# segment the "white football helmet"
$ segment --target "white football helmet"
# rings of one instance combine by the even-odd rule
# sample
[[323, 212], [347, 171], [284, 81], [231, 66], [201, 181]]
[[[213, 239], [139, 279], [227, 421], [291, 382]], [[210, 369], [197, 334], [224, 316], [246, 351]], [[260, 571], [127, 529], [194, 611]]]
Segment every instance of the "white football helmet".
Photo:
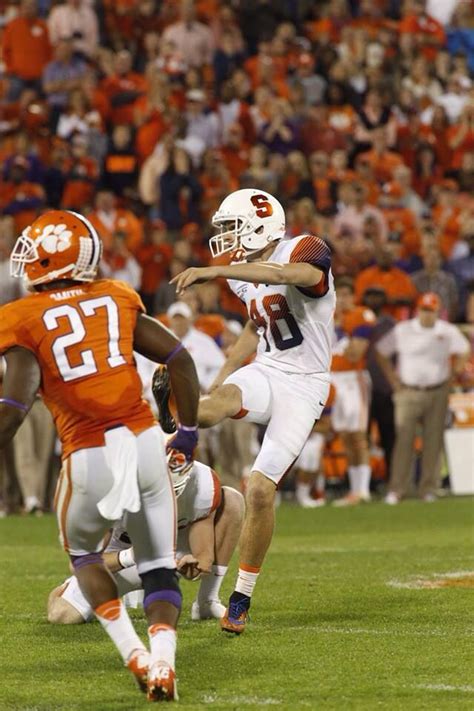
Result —
[[267, 192], [257, 189], [242, 189], [232, 193], [224, 199], [219, 208], [212, 218], [212, 224], [219, 229], [218, 233], [211, 238], [209, 244], [212, 255], [216, 257], [241, 248], [247, 255], [264, 249], [270, 242], [282, 239], [285, 234], [285, 214], [282, 206], [278, 200]]
[[173, 449], [167, 455], [168, 468], [176, 498], [178, 498], [183, 492], [191, 475], [194, 463], [193, 461], [186, 460], [185, 455]]

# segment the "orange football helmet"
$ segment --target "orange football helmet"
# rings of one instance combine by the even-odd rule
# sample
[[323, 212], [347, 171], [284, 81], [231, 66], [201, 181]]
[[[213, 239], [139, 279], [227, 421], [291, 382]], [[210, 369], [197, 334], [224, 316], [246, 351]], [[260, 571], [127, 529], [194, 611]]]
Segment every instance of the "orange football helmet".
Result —
[[30, 286], [62, 279], [71, 279], [77, 281], [92, 281], [96, 276], [102, 251], [102, 243], [94, 227], [86, 218], [75, 212], [63, 210], [53, 210], [45, 213], [35, 220], [32, 225], [26, 228], [17, 240], [10, 256], [10, 273], [13, 277], [25, 279]]

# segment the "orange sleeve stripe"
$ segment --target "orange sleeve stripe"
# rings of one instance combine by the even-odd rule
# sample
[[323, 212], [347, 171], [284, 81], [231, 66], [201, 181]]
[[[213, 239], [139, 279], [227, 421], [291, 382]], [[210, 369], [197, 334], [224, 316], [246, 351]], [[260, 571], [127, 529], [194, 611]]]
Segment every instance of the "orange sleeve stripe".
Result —
[[112, 599], [98, 606], [94, 611], [96, 615], [105, 619], [111, 621], [117, 620], [120, 616], [122, 607], [121, 603], [119, 599]]

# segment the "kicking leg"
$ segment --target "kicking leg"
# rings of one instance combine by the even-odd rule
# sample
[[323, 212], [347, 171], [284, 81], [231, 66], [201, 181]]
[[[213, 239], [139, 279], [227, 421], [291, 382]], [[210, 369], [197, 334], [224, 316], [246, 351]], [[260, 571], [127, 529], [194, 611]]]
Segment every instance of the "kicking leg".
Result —
[[[198, 413], [198, 422], [200, 427], [207, 428], [217, 424], [227, 417], [238, 415], [242, 408], [242, 395], [240, 389], [234, 384], [225, 384], [215, 389], [212, 393], [201, 398]], [[152, 390], [157, 406], [159, 415], [158, 419], [163, 430], [170, 435], [176, 430], [176, 423], [170, 411], [169, 404], [171, 392], [171, 384], [166, 366], [159, 366], [154, 373], [152, 384]]]

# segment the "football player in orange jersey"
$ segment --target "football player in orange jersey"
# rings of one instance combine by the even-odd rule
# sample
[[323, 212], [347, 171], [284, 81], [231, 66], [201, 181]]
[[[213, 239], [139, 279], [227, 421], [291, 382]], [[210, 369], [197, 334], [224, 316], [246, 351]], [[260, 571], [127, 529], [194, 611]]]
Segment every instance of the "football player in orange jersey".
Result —
[[366, 355], [376, 317], [369, 308], [354, 306], [354, 287], [351, 278], [343, 277], [336, 283], [337, 299], [335, 317], [336, 333], [339, 339], [334, 349], [331, 367], [331, 376], [336, 389], [336, 393], [331, 416], [333, 429], [342, 436], [349, 464], [350, 493], [333, 504], [339, 506], [355, 505], [361, 502], [370, 500], [370, 481], [371, 475], [367, 434], [370, 398], [370, 380], [366, 367]]
[[[181, 606], [181, 595], [176, 575], [175, 548], [176, 528], [174, 498], [162, 436], [148, 404], [142, 398], [142, 388], [133, 357], [133, 349], [159, 363], [167, 363], [175, 392], [180, 425], [169, 445], [170, 466], [180, 467], [184, 476], [191, 465], [197, 438], [196, 422], [199, 388], [193, 360], [175, 336], [153, 319], [146, 316], [140, 298], [126, 283], [96, 279], [102, 244], [91, 223], [79, 214], [66, 211], [47, 211], [19, 236], [10, 258], [12, 276], [24, 278], [32, 293], [0, 308], [0, 348], [7, 365], [0, 407], [0, 449], [11, 440], [40, 391], [54, 418], [63, 450], [63, 466], [56, 493], [56, 506], [61, 540], [70, 559], [82, 591], [139, 685], [151, 700], [176, 698], [175, 671], [176, 626]], [[139, 638], [118, 595], [116, 584], [104, 565], [101, 553], [105, 534], [124, 514], [135, 545], [136, 559], [145, 594], [144, 605], [149, 624], [150, 654]]]

